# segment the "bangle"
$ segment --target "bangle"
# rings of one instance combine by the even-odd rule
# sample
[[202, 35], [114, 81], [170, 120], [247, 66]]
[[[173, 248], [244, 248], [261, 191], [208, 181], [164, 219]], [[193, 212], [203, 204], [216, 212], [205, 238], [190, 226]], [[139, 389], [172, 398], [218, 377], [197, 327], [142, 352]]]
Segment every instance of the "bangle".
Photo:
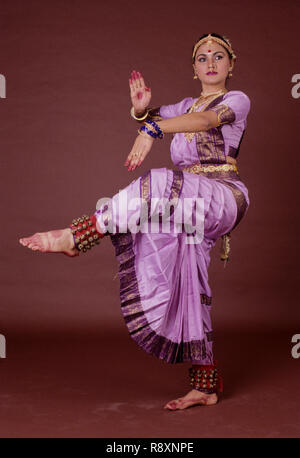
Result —
[[[158, 125], [157, 123], [152, 120], [149, 120], [145, 121], [142, 127], [146, 126], [145, 127], [145, 128], [155, 132], [155, 138], [157, 137], [161, 139], [164, 137], [164, 134], [162, 130]], [[145, 130], [143, 127], [142, 130]]]
[[146, 138], [149, 138], [149, 135], [145, 133], [139, 129], [137, 131], [139, 135], [140, 135]]
[[149, 129], [144, 125], [143, 124], [139, 130], [139, 133], [142, 133], [140, 134], [146, 137], [147, 134], [147, 137], [150, 136], [155, 139], [158, 137], [158, 134]]
[[131, 116], [136, 120], [138, 121], [142, 121], [147, 118], [149, 111], [150, 110], [146, 110], [146, 114], [139, 118], [140, 117], [135, 116], [134, 109], [133, 105], [130, 111]]
[[149, 128], [145, 125], [144, 126], [144, 123], [140, 129], [141, 132], [145, 132], [150, 136], [156, 139], [157, 138], [163, 139], [161, 138], [163, 138], [163, 134], [161, 135]]

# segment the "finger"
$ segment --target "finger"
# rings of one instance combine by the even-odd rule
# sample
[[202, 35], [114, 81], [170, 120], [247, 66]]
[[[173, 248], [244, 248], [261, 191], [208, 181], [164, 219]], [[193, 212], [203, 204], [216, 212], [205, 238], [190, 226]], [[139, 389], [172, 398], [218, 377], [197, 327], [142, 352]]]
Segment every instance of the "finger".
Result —
[[135, 169], [137, 164], [139, 160], [139, 153], [135, 153], [132, 158], [131, 161], [130, 169], [133, 170]]
[[136, 78], [137, 86], [138, 88], [142, 88], [141, 75], [139, 72], [136, 72]]
[[144, 160], [150, 149], [150, 147], [145, 145], [144, 145], [141, 147], [140, 148], [138, 156], [135, 157], [133, 161], [133, 170], [137, 167], [141, 165], [141, 164]]
[[132, 83], [134, 88], [136, 89], [137, 87], [137, 75], [135, 71], [132, 76]]
[[132, 152], [130, 152], [126, 159], [124, 163], [124, 166], [131, 166], [132, 160], [133, 160], [133, 156]]
[[134, 75], [136, 86], [137, 88], [141, 88], [140, 73], [136, 71], [134, 71]]
[[152, 144], [152, 142], [150, 147], [148, 140], [144, 139], [139, 135], [135, 140], [134, 144], [132, 148], [125, 163], [128, 167], [128, 171], [134, 170], [140, 161], [143, 154], [147, 154], [147, 153], [151, 148]]
[[147, 91], [150, 91], [151, 93], [151, 89], [146, 86], [145, 81], [141, 73], [139, 72], [140, 81], [141, 87]]
[[145, 88], [145, 83], [144, 78], [143, 78], [141, 73], [139, 73], [139, 79], [141, 87], [141, 88]]
[[130, 95], [133, 96], [135, 95], [135, 91], [132, 80], [130, 78], [129, 83], [130, 91]]
[[147, 155], [149, 151], [148, 150], [144, 151], [141, 155], [141, 156], [139, 160], [139, 165], [143, 162]]
[[131, 169], [134, 170], [137, 166], [139, 162], [142, 155], [143, 145], [141, 145], [136, 149], [138, 150], [134, 152], [133, 157], [131, 163]]
[[124, 166], [130, 167], [132, 159], [132, 153], [130, 153], [127, 157], [127, 159], [125, 161]]
[[141, 164], [145, 159], [151, 148], [150, 146], [147, 146], [141, 153], [139, 158], [137, 162], [137, 166], [140, 166]]
[[132, 80], [133, 79], [137, 78], [136, 77], [136, 70], [133, 70], [131, 73]]
[[136, 166], [137, 167], [139, 167], [142, 163], [144, 160], [146, 155], [141, 155], [138, 160]]
[[136, 94], [136, 88], [134, 82], [135, 81], [131, 78], [129, 81], [130, 88], [130, 92], [131, 96], [135, 96]]
[[138, 78], [138, 73], [135, 69], [133, 72], [133, 76], [136, 81]]
[[132, 149], [128, 156], [128, 157], [125, 163], [128, 168], [129, 172], [132, 168], [134, 156], [135, 152], [134, 154], [134, 149]]

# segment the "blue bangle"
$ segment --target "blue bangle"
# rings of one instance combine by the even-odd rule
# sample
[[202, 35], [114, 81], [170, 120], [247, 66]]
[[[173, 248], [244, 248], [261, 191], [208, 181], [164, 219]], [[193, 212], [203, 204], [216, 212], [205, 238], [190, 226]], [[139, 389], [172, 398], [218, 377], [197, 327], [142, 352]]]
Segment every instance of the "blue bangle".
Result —
[[149, 135], [156, 139], [157, 137], [162, 138], [160, 137], [159, 137], [158, 133], [156, 133], [150, 129], [148, 129], [144, 124], [142, 127], [141, 125], [140, 131], [144, 131]]
[[145, 124], [147, 124], [147, 123], [153, 126], [157, 132], [158, 133], [158, 137], [162, 139], [164, 135], [162, 131], [156, 122], [152, 120], [149, 120], [145, 121]]

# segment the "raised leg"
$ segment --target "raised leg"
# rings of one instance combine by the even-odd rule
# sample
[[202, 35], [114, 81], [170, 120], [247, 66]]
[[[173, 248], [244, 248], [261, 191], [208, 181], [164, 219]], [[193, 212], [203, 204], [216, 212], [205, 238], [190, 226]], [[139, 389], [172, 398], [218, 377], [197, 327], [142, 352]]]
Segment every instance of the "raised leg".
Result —
[[39, 251], [45, 253], [62, 253], [68, 256], [73, 257], [79, 255], [79, 251], [75, 248], [74, 238], [70, 227], [65, 229], [62, 229], [45, 232], [39, 232], [27, 237], [20, 238], [19, 241], [23, 246], [28, 248], [34, 251]]
[[19, 239], [19, 242], [24, 246], [34, 251], [62, 253], [71, 257], [78, 256], [81, 251], [84, 252], [93, 247], [94, 245], [99, 244], [101, 238], [105, 235], [99, 229], [95, 215], [90, 216], [84, 215], [73, 220], [72, 224], [69, 228], [49, 231], [47, 232], [36, 233], [31, 236]]

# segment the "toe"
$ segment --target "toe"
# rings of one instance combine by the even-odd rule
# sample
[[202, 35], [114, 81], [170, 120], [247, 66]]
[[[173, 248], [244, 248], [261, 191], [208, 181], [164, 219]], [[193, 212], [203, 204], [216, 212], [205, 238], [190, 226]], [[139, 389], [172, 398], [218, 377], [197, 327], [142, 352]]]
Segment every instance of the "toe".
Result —
[[38, 250], [42, 251], [42, 247], [38, 244], [35, 242], [34, 241], [30, 242], [27, 246], [29, 248], [34, 251]]
[[172, 410], [176, 410], [178, 407], [178, 405], [183, 401], [180, 399], [176, 399], [178, 400], [173, 400], [167, 403], [164, 408]]

